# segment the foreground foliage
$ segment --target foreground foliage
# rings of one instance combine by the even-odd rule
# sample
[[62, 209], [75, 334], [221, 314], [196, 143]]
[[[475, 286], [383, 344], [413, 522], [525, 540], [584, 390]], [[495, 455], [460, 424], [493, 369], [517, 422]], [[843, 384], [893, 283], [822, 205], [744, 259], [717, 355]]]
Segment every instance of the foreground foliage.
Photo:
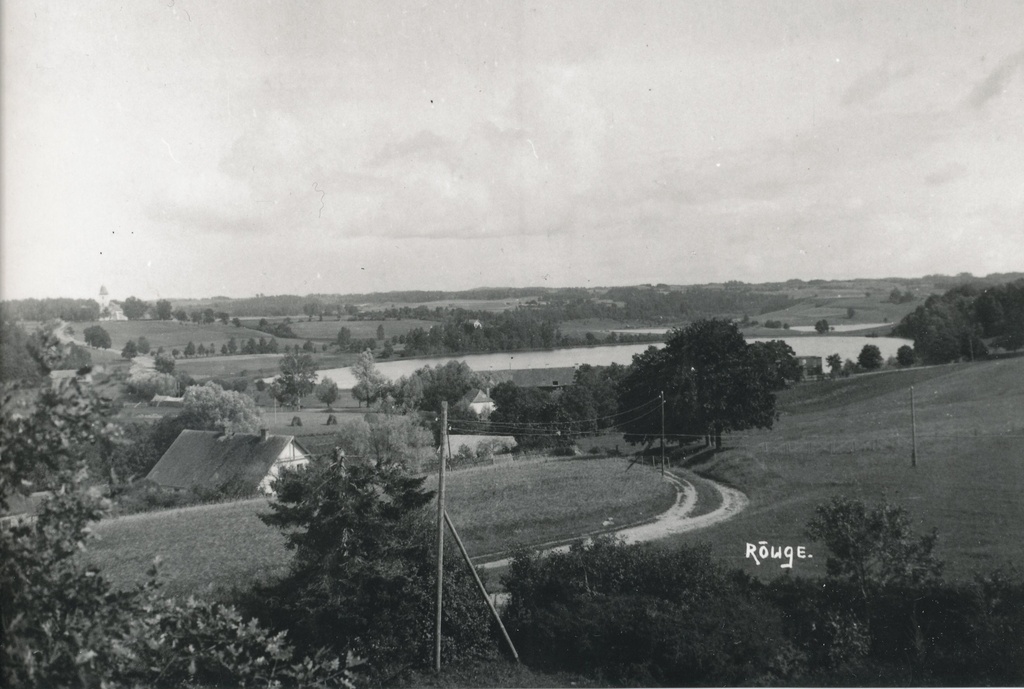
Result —
[[47, 490], [38, 515], [0, 528], [0, 618], [3, 642], [0, 646], [0, 675], [4, 686], [44, 687], [65, 686], [145, 686], [164, 687], [256, 684], [302, 686], [352, 686], [351, 657], [345, 664], [321, 651], [304, 658], [281, 634], [274, 635], [222, 605], [189, 601], [182, 603], [161, 596], [153, 575], [147, 585], [128, 591], [115, 591], [98, 570], [83, 563], [80, 554], [86, 547], [90, 524], [107, 511], [107, 501], [83, 489], [88, 475], [84, 449], [116, 431], [106, 421], [107, 404], [72, 382], [59, 390], [6, 389], [4, 393], [0, 445], [0, 512], [8, 510], [15, 495]]

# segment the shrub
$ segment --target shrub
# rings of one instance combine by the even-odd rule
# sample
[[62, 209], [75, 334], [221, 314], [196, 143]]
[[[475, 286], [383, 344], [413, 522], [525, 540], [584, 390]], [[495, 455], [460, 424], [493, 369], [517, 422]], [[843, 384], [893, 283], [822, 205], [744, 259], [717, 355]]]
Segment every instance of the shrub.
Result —
[[131, 373], [126, 382], [128, 392], [144, 400], [150, 400], [155, 395], [175, 395], [178, 390], [178, 380], [171, 374], [142, 369]]
[[631, 685], [728, 685], [779, 680], [794, 671], [795, 650], [782, 637], [782, 621], [777, 611], [752, 597], [753, 584], [749, 579], [731, 575], [711, 560], [707, 548], [684, 547], [671, 552], [640, 545], [626, 546], [610, 537], [602, 537], [587, 545], [575, 544], [568, 553], [542, 556], [517, 555], [502, 581], [512, 596], [504, 620], [524, 660], [549, 668], [599, 674], [602, 681]]

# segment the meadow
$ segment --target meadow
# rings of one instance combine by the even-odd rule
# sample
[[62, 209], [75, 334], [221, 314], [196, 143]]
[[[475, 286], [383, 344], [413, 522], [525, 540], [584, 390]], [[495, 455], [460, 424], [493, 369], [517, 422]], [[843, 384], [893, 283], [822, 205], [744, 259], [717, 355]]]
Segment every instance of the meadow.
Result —
[[[860, 376], [797, 386], [779, 396], [781, 415], [774, 430], [748, 433], [727, 438], [727, 449], [693, 470], [747, 492], [750, 507], [732, 520], [701, 531], [664, 540], [666, 548], [679, 543], [708, 542], [716, 556], [750, 574], [770, 578], [786, 574], [776, 565], [757, 565], [745, 556], [745, 544], [766, 540], [775, 545], [806, 545], [815, 558], [796, 563], [796, 574], [823, 574], [826, 554], [809, 541], [804, 532], [816, 506], [839, 494], [862, 499], [869, 503], [892, 502], [907, 508], [918, 532], [938, 531], [937, 555], [946, 562], [946, 576], [960, 580], [1007, 563], [1024, 566], [1024, 500], [1024, 376], [1024, 357]], [[909, 387], [914, 386], [917, 435], [917, 466], [911, 466], [912, 435]]]
[[[648, 519], [668, 508], [674, 500], [674, 490], [652, 469], [625, 471], [627, 463], [622, 457], [527, 462], [451, 472], [446, 483], [448, 511], [471, 555], [502, 551], [516, 545], [561, 540], [603, 529], [603, 522], [611, 518], [617, 526]], [[161, 578], [168, 594], [214, 596], [285, 573], [290, 558], [281, 532], [262, 523], [256, 516], [269, 511], [268, 500], [258, 499], [161, 511], [104, 520], [93, 527], [97, 540], [91, 544], [87, 555], [116, 585], [125, 586], [144, 581], [146, 571], [156, 556], [162, 557]], [[425, 486], [431, 490], [437, 482], [432, 477]]]
[[[251, 338], [270, 338], [269, 334], [254, 329], [218, 322], [207, 324], [184, 323], [179, 321], [138, 320], [134, 321], [117, 321], [83, 322], [74, 324], [76, 338], [81, 339], [83, 330], [97, 324], [109, 333], [111, 340], [111, 349], [119, 352], [129, 340], [136, 340], [143, 335], [148, 341], [152, 350], [162, 347], [168, 352], [176, 348], [182, 351], [191, 340], [196, 346], [203, 344], [208, 346], [213, 343], [217, 351], [233, 337], [240, 344]], [[302, 339], [279, 338], [278, 342], [281, 347], [305, 343]]]

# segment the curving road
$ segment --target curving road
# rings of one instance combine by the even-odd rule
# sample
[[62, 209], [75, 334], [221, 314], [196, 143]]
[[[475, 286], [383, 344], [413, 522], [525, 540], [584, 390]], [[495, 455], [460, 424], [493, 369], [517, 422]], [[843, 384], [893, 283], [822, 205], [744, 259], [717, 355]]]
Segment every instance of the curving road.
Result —
[[[703, 479], [721, 493], [722, 501], [718, 508], [709, 513], [694, 517], [689, 516], [697, 505], [697, 491], [690, 482], [669, 473], [664, 477], [674, 485], [677, 492], [676, 500], [673, 506], [650, 522], [610, 532], [621, 537], [628, 543], [636, 543], [656, 540], [670, 535], [683, 533], [707, 527], [731, 518], [747, 507], [749, 499], [740, 491], [717, 483], [708, 479]], [[507, 566], [511, 562], [511, 558], [504, 558], [477, 565], [486, 569], [493, 569]], [[542, 552], [568, 552], [569, 544], [550, 547], [541, 544], [537, 548]]]

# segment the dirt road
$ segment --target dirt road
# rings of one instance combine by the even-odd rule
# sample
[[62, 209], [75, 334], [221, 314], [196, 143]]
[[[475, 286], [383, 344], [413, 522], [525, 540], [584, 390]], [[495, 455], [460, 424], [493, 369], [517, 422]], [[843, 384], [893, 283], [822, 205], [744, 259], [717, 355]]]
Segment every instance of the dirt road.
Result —
[[[675, 485], [677, 493], [676, 502], [671, 508], [650, 522], [610, 532], [622, 537], [628, 543], [647, 542], [675, 534], [683, 533], [707, 527], [726, 520], [745, 509], [749, 501], [743, 493], [735, 489], [704, 479], [720, 492], [722, 498], [721, 505], [711, 512], [695, 517], [688, 516], [695, 510], [697, 502], [697, 491], [690, 482], [671, 474], [666, 474], [666, 479]], [[477, 565], [487, 569], [495, 569], [507, 566], [512, 561], [509, 557]], [[567, 552], [570, 545], [561, 545], [548, 548], [543, 543], [537, 548], [542, 552]]]

